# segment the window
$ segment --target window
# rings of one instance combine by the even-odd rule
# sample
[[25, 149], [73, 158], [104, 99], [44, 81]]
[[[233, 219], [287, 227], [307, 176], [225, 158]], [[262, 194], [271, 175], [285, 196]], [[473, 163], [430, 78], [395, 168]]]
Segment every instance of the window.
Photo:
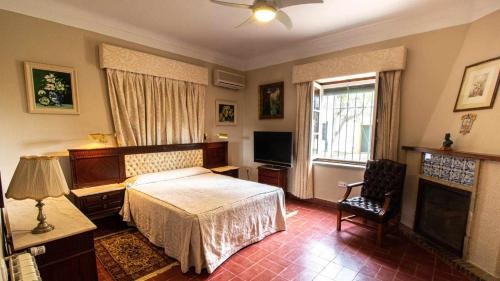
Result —
[[375, 91], [375, 80], [373, 76], [368, 79], [354, 79], [355, 81], [348, 82], [337, 81], [332, 83], [316, 84], [313, 96], [312, 125], [312, 147], [313, 159], [317, 161], [330, 161], [354, 163], [363, 163], [370, 159], [373, 145], [372, 140], [374, 117]]

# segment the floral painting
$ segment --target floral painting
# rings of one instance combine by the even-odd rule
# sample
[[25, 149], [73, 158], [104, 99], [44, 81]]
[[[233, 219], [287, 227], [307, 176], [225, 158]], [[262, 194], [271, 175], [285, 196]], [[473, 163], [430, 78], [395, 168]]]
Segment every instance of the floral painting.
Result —
[[219, 125], [236, 125], [237, 117], [237, 105], [235, 102], [225, 101], [216, 101], [216, 124]]
[[76, 74], [73, 69], [65, 67], [25, 62], [27, 90], [28, 109], [30, 113], [74, 114], [79, 114], [76, 88]]
[[273, 119], [284, 118], [284, 82], [277, 82], [279, 83], [268, 84], [260, 86], [259, 101], [259, 119]]
[[461, 111], [475, 110], [492, 108], [494, 104], [495, 98], [499, 90], [500, 80], [500, 57], [467, 66], [464, 73], [459, 94], [457, 98], [454, 111], [456, 112]]

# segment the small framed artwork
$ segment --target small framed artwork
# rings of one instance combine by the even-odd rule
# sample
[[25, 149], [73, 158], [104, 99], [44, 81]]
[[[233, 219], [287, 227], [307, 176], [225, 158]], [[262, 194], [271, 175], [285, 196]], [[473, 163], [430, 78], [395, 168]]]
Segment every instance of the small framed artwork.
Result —
[[234, 102], [217, 100], [216, 103], [216, 125], [229, 126], [233, 125], [231, 126], [237, 125], [237, 104]]
[[499, 90], [500, 76], [500, 57], [496, 58], [474, 64], [466, 67], [462, 80], [460, 90], [456, 102], [454, 112], [474, 110], [487, 109], [492, 108], [497, 94]]
[[284, 118], [284, 82], [271, 83], [273, 84], [260, 85], [259, 90], [259, 119], [280, 119]]
[[62, 114], [79, 114], [79, 109], [77, 89], [76, 78], [76, 72], [73, 68], [36, 63], [29, 62], [25, 62], [25, 74], [27, 95], [28, 109], [29, 113]]

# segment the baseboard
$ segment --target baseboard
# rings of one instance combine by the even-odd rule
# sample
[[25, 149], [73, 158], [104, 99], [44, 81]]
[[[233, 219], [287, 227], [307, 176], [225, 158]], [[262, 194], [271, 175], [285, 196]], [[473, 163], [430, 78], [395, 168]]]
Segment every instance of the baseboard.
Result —
[[337, 202], [334, 202], [322, 199], [317, 198], [305, 199], [301, 199], [288, 192], [286, 194], [287, 199], [288, 198], [290, 198], [296, 200], [322, 206], [332, 208], [337, 209]]

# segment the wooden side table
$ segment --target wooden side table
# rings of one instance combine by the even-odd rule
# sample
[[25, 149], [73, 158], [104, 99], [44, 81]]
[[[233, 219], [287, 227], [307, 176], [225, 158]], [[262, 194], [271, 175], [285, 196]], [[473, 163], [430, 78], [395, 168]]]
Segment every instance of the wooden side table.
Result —
[[224, 167], [220, 167], [212, 168], [211, 171], [217, 174], [220, 174], [233, 177], [235, 178], [239, 178], [239, 167], [233, 166], [222, 166]]
[[287, 188], [288, 168], [284, 167], [280, 167], [267, 165], [263, 165], [258, 167], [258, 182], [275, 186], [283, 188], [283, 189], [286, 194]]
[[93, 220], [117, 214], [121, 209], [123, 205], [125, 188], [123, 184], [109, 184], [111, 185], [106, 185], [84, 188], [75, 189], [71, 190], [72, 199], [77, 207], [89, 218]]
[[71, 203], [65, 196], [57, 198], [48, 198], [42, 201], [45, 203], [44, 210], [47, 217], [47, 222], [53, 224], [55, 229], [49, 232], [41, 234], [32, 234], [30, 230], [38, 224], [36, 218], [38, 213], [35, 200], [17, 200], [9, 199], [6, 203], [6, 208], [8, 219], [8, 230], [10, 234], [12, 247], [14, 252], [21, 252], [37, 246], [45, 246], [46, 253], [36, 256], [36, 261], [43, 280], [60, 281], [97, 281], [97, 273], [93, 234], [96, 226]]

